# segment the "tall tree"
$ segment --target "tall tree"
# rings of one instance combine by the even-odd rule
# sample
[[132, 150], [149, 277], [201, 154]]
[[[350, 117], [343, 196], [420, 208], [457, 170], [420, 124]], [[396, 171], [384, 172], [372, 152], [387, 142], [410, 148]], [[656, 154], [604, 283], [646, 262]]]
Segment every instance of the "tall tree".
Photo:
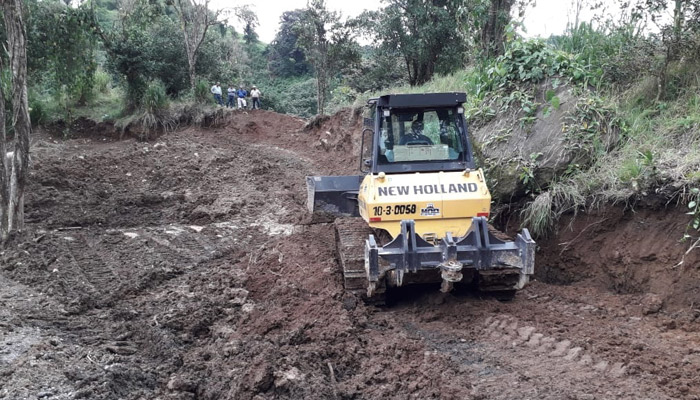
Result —
[[295, 32], [294, 27], [303, 15], [304, 10], [293, 10], [291, 11], [285, 11], [280, 18], [280, 22], [279, 29], [274, 39], [269, 46], [269, 50], [268, 67], [273, 75], [285, 77], [306, 75], [312, 68], [306, 60], [306, 55], [297, 45], [298, 36]]
[[109, 67], [125, 78], [127, 87], [126, 104], [127, 111], [132, 111], [141, 105], [143, 94], [147, 85], [147, 79], [153, 68], [153, 63], [150, 58], [151, 50], [148, 46], [150, 38], [146, 29], [163, 13], [159, 3], [146, 0], [120, 0], [118, 15], [111, 25], [100, 21], [95, 6], [96, 0], [92, 0], [90, 4], [94, 30], [101, 40], [107, 53]]
[[364, 14], [367, 23], [376, 34], [383, 50], [387, 52], [397, 52], [403, 60], [411, 85], [418, 85], [429, 81], [436, 72], [447, 73], [462, 66], [462, 61], [468, 42], [465, 36], [464, 16], [470, 10], [466, 6], [466, 0], [385, 0], [388, 5], [378, 12]]
[[[5, 95], [0, 89], [0, 192], [0, 241], [4, 243], [13, 231], [21, 231], [24, 227], [24, 194], [28, 172], [29, 158], [29, 140], [31, 132], [31, 124], [29, 114], [27, 84], [26, 31], [24, 23], [21, 0], [3, 0], [2, 8], [6, 33], [6, 48], [8, 52], [12, 86], [10, 101], [12, 105], [11, 125], [14, 129], [14, 150], [8, 155], [8, 139], [5, 124]], [[3, 57], [0, 55], [0, 70], [3, 66]]]
[[[504, 44], [505, 40], [506, 28], [513, 20], [513, 14], [517, 12], [517, 17], [522, 18], [526, 9], [536, 0], [471, 0], [475, 6], [475, 12], [471, 13], [471, 19], [476, 27], [480, 27], [480, 43], [482, 52], [482, 56], [491, 57], [503, 54], [505, 49]], [[575, 25], [577, 27], [580, 10], [585, 0], [575, 0], [575, 7], [579, 7], [575, 14]], [[588, 6], [594, 8], [600, 7], [600, 3], [595, 3], [591, 2]], [[482, 17], [481, 13], [486, 13], [485, 18]]]
[[[647, 16], [659, 26], [662, 47], [660, 50], [664, 53], [660, 64], [652, 65], [652, 72], [657, 78], [657, 93], [656, 100], [661, 100], [668, 95], [667, 90], [669, 86], [669, 69], [673, 63], [678, 62], [684, 58], [695, 59], [700, 55], [700, 14], [700, 3], [696, 0], [636, 0], [634, 6], [639, 14]], [[673, 17], [671, 21], [667, 21], [664, 17], [670, 6], [672, 8], [671, 13]], [[625, 6], [630, 2], [625, 0], [620, 2]]]
[[496, 56], [502, 54], [503, 50], [504, 37], [505, 29], [511, 19], [510, 15], [513, 6], [517, 0], [490, 0], [488, 12], [485, 19], [485, 23], [482, 28], [480, 41], [483, 54], [486, 57]]
[[210, 0], [173, 0], [172, 4], [176, 11], [179, 17], [184, 40], [188, 63], [188, 69], [191, 87], [193, 92], [196, 84], [196, 72], [195, 68], [200, 48], [205, 38], [209, 27], [219, 23], [218, 18], [220, 11], [210, 11], [209, 6]]
[[340, 72], [344, 69], [359, 62], [360, 57], [359, 48], [354, 38], [354, 30], [351, 26], [341, 23], [339, 13], [328, 10], [324, 0], [311, 0], [304, 11], [294, 30], [298, 37], [297, 43], [304, 51], [309, 61], [313, 65], [316, 79], [318, 114], [323, 115], [325, 111], [325, 105], [329, 88], [329, 80], [331, 71]]
[[257, 32], [256, 34], [255, 29], [259, 24], [258, 18], [255, 12], [251, 9], [249, 5], [243, 5], [235, 8], [235, 14], [238, 19], [244, 24], [243, 33], [243, 38], [246, 43], [250, 44], [256, 41], [258, 37]]
[[[94, 77], [97, 65], [95, 60], [96, 38], [92, 30], [92, 22], [90, 10], [87, 4], [72, 7], [56, 1], [25, 0], [24, 3], [27, 7], [27, 20], [25, 21], [27, 32], [28, 73], [32, 81], [41, 80], [44, 87], [49, 86], [58, 93], [66, 92], [82, 106], [86, 103], [92, 93]], [[52, 79], [43, 79], [48, 75]]]

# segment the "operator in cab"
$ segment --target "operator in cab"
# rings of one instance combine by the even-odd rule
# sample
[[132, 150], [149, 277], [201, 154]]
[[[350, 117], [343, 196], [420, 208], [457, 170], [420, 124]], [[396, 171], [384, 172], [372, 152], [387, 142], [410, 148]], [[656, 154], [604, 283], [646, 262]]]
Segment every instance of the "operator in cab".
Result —
[[431, 139], [423, 134], [423, 122], [419, 120], [414, 120], [411, 125], [411, 132], [402, 136], [399, 145], [434, 145]]

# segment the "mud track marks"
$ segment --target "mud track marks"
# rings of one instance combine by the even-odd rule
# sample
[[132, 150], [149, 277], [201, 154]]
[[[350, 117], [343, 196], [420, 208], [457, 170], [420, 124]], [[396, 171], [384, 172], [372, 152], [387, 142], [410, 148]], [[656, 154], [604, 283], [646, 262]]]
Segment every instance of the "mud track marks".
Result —
[[582, 347], [572, 345], [572, 341], [565, 339], [559, 340], [553, 337], [537, 332], [535, 327], [519, 323], [517, 319], [511, 316], [501, 315], [496, 317], [488, 317], [484, 323], [487, 335], [496, 342], [501, 342], [510, 347], [526, 347], [539, 356], [547, 356], [554, 361], [564, 366], [573, 366], [577, 369], [581, 366], [590, 368], [595, 371], [617, 378], [625, 375], [626, 367], [622, 362], [610, 362], [600, 357], [590, 354]]

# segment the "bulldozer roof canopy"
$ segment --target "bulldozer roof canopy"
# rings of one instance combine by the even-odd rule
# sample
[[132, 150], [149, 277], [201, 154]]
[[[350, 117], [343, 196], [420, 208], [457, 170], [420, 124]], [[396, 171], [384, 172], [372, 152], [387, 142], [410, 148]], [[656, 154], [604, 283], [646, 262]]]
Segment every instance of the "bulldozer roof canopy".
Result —
[[452, 107], [460, 105], [466, 101], [466, 94], [462, 92], [450, 92], [448, 93], [405, 94], [390, 94], [382, 96], [376, 99], [370, 99], [375, 101], [379, 107], [400, 108], [444, 107]]

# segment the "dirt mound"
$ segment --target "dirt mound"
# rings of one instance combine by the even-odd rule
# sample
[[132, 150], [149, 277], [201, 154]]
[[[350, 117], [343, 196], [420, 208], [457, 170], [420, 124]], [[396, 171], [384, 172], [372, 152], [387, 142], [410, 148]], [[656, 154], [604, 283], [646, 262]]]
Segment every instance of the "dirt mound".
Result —
[[98, 122], [84, 117], [80, 117], [69, 123], [63, 120], [59, 120], [43, 126], [40, 128], [45, 132], [57, 140], [72, 138], [70, 139], [87, 138], [94, 140], [121, 140], [124, 135], [115, 127], [113, 123], [107, 122]]
[[292, 151], [304, 160], [313, 165], [318, 174], [331, 175], [359, 174], [359, 158], [362, 127], [362, 120], [361, 109], [353, 109], [347, 108], [331, 116], [326, 116], [314, 119], [307, 123], [300, 119], [262, 110], [234, 113], [229, 116], [223, 130], [232, 133], [242, 140], [253, 143], [266, 144], [283, 151]]

